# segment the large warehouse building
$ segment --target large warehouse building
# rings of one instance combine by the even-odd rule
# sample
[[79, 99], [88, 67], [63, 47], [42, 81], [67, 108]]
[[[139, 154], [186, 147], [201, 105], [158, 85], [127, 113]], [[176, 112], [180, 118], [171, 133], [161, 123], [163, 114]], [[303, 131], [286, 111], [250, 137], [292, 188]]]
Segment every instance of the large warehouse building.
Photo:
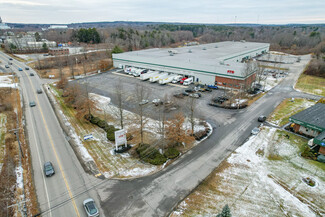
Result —
[[194, 77], [194, 81], [202, 84], [224, 86], [231, 88], [240, 88], [242, 84], [251, 84], [255, 78], [255, 71], [248, 68], [245, 63], [245, 60], [269, 52], [269, 43], [260, 43], [240, 41], [240, 42], [227, 41], [223, 42], [176, 48], [158, 48], [114, 54], [113, 55], [113, 63], [116, 68], [134, 67], [153, 70], [160, 71], [192, 77]]

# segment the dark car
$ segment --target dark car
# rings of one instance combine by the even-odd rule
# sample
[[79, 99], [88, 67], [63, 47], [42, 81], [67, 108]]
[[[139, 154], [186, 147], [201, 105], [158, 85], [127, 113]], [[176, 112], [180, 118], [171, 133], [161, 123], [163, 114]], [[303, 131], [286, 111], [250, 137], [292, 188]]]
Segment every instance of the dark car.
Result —
[[259, 122], [265, 122], [266, 118], [266, 116], [259, 116], [258, 119]]
[[12, 62], [8, 62], [9, 65], [12, 65]]
[[55, 174], [54, 168], [51, 162], [46, 162], [44, 165], [44, 172], [46, 177], [49, 177]]
[[13, 58], [9, 58], [9, 60], [13, 60]]
[[212, 89], [216, 89], [217, 91], [218, 87], [219, 86], [213, 85], [208, 85], [208, 88]]
[[34, 76], [34, 73], [30, 73], [30, 76]]
[[197, 92], [195, 90], [191, 88], [188, 88], [184, 90], [186, 91], [184, 92], [191, 93]]
[[36, 103], [33, 101], [32, 100], [29, 104], [31, 108], [32, 107], [36, 106]]
[[25, 67], [25, 70], [29, 70], [29, 67]]
[[99, 212], [93, 199], [91, 198], [89, 198], [83, 201], [83, 205], [88, 217], [97, 217], [99, 216]]

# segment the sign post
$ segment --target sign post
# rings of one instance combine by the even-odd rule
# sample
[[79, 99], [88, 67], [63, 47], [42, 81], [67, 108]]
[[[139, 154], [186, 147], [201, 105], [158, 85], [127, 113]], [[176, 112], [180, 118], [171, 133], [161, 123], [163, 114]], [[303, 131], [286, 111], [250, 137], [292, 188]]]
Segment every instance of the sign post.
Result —
[[124, 144], [126, 148], [127, 146], [126, 131], [125, 129], [120, 129], [122, 130], [115, 131], [115, 146], [116, 146], [115, 150], [118, 150], [118, 146], [121, 145], [123, 145]]

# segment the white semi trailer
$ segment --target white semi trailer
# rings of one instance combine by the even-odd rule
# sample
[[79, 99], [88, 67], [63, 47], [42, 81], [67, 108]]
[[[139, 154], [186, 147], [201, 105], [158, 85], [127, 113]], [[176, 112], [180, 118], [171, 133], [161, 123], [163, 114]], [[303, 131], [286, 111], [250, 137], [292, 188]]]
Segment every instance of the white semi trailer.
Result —
[[159, 72], [154, 71], [150, 71], [144, 74], [141, 74], [140, 77], [141, 80], [147, 80], [151, 78], [149, 77], [155, 76], [159, 74]]
[[150, 77], [150, 82], [153, 82], [160, 81], [158, 80], [164, 78], [168, 76], [168, 73], [161, 73], [152, 77]]
[[163, 84], [161, 85], [166, 84], [172, 82], [173, 80], [177, 75], [171, 74], [166, 77], [162, 79], [159, 79], [159, 84]]

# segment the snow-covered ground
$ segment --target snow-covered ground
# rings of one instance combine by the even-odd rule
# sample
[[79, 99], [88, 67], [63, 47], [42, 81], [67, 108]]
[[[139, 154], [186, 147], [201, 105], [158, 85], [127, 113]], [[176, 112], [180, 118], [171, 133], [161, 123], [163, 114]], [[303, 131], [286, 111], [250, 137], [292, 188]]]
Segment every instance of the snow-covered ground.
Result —
[[[310, 161], [305, 159], [300, 156], [298, 145], [298, 139], [290, 140], [284, 137], [285, 133], [273, 128], [264, 127], [258, 135], [251, 137], [245, 144], [240, 147], [216, 170], [214, 175], [208, 179], [195, 191], [184, 200], [170, 216], [214, 216], [221, 211], [224, 205], [228, 204], [231, 210], [232, 216], [299, 216], [304, 217], [321, 216], [325, 216], [325, 178], [325, 171], [314, 164]], [[304, 183], [302, 179], [309, 177], [316, 181], [316, 185], [312, 187]]]
[[0, 76], [0, 88], [3, 87], [17, 88], [18, 84], [13, 82], [13, 78], [12, 80], [13, 76], [11, 75], [2, 75], [4, 76]]

